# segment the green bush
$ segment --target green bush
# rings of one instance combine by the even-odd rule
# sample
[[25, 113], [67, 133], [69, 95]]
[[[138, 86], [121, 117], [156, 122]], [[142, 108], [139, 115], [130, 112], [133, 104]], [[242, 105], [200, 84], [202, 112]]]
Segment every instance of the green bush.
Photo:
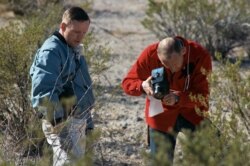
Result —
[[[23, 158], [24, 151], [40, 148], [39, 147], [38, 143], [43, 143], [44, 139], [44, 136], [41, 130], [41, 125], [39, 119], [36, 117], [35, 112], [31, 107], [30, 98], [30, 92], [31, 84], [29, 74], [29, 70], [36, 51], [47, 37], [55, 30], [56, 30], [60, 22], [63, 9], [63, 6], [57, 5], [53, 3], [49, 3], [35, 11], [29, 15], [25, 15], [12, 22], [7, 26], [1, 29], [0, 34], [0, 44], [1, 46], [0, 55], [0, 118], [1, 122], [0, 127], [0, 145], [1, 149], [0, 158], [0, 165], [5, 163], [9, 165], [13, 163], [17, 164], [27, 165], [47, 165], [52, 160], [47, 156], [51, 156], [51, 150], [49, 149], [43, 151], [43, 164], [40, 163], [37, 157], [30, 160]], [[107, 64], [109, 60], [109, 50], [106, 45], [103, 46], [98, 44], [98, 40], [91, 31], [86, 37], [84, 41], [84, 52], [90, 68], [92, 78], [98, 78], [101, 73], [107, 69]], [[94, 79], [94, 85], [98, 83], [99, 79]], [[99, 93], [99, 89], [94, 89], [95, 94]], [[88, 161], [92, 159], [89, 157]], [[94, 141], [97, 138], [93, 138]]]
[[[46, 8], [52, 4], [55, 5], [59, 5], [64, 6], [62, 5], [67, 5], [65, 1], [63, 0], [25, 0], [1, 0], [0, 3], [7, 4], [9, 9], [14, 11], [15, 14], [21, 16], [29, 17], [37, 13], [37, 11], [42, 10], [46, 10]], [[90, 8], [91, 10], [92, 2], [91, 0], [83, 0], [85, 1], [81, 2], [85, 9], [89, 10]]]
[[220, 52], [224, 58], [233, 48], [241, 46], [248, 47], [250, 39], [250, 4], [248, 0], [243, 0], [239, 1], [235, 0], [220, 0], [216, 1], [206, 0], [199, 1], [193, 0], [168, 0], [164, 1], [160, 0], [148, 0], [148, 7], [146, 11], [146, 18], [142, 22], [145, 27], [153, 32], [157, 37], [161, 38], [168, 36], [180, 35], [184, 37], [198, 41], [208, 49], [213, 57], [216, 52]]

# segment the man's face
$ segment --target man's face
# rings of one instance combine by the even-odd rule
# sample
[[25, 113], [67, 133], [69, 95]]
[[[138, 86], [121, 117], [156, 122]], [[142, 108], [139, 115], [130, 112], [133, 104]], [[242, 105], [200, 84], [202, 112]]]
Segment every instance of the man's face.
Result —
[[182, 52], [180, 53], [173, 52], [171, 56], [168, 56], [171, 58], [167, 58], [165, 55], [159, 54], [158, 55], [159, 59], [161, 62], [165, 67], [170, 69], [172, 73], [180, 71], [182, 69], [184, 58], [183, 58], [184, 56]]
[[74, 20], [72, 21], [71, 21], [67, 24], [63, 23], [61, 24], [61, 28], [63, 33], [62, 34], [66, 41], [71, 47], [75, 47], [79, 45], [82, 41], [88, 30], [90, 22], [88, 21], [78, 21]]

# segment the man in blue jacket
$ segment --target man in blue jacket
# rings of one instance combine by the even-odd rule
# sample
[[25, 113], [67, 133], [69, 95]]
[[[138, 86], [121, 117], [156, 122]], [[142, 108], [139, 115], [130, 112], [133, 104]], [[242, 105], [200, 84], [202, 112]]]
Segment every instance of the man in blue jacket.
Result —
[[64, 165], [74, 158], [79, 158], [83, 157], [84, 151], [85, 130], [93, 127], [90, 111], [94, 104], [94, 98], [92, 90], [92, 82], [89, 74], [87, 65], [85, 60], [81, 53], [82, 45], [81, 43], [88, 30], [90, 23], [89, 15], [81, 8], [77, 7], [71, 7], [64, 12], [60, 26], [60, 29], [47, 39], [42, 46], [37, 52], [33, 63], [30, 69], [30, 74], [32, 81], [32, 87], [31, 98], [33, 107], [42, 115], [42, 128], [48, 143], [53, 147], [53, 166]]

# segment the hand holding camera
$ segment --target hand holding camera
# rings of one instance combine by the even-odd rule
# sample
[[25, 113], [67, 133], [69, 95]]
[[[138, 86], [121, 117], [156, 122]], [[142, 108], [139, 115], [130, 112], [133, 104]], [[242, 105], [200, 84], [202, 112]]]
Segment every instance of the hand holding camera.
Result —
[[152, 70], [151, 74], [152, 80], [151, 80], [153, 92], [153, 96], [157, 99], [162, 100], [168, 93], [169, 95], [169, 91], [170, 87], [164, 67], [160, 67], [162, 68], [157, 68]]
[[152, 86], [151, 83], [152, 76], [151, 78], [151, 76], [147, 78], [148, 79], [142, 82], [142, 87], [144, 91], [147, 95], [152, 96], [153, 94], [153, 90], [151, 86]]
[[143, 81], [142, 86], [143, 89], [147, 95], [150, 95], [157, 99], [162, 100], [163, 103], [167, 105], [173, 105], [177, 103], [179, 99], [179, 97], [174, 93], [170, 92], [170, 87], [169, 83], [167, 79], [167, 75], [165, 72], [164, 66], [160, 68], [157, 68], [152, 70], [151, 76], [146, 79], [148, 80]]
[[170, 87], [169, 83], [167, 79], [167, 75], [165, 72], [164, 66], [160, 68], [152, 69], [151, 76], [146, 79], [148, 80], [143, 81], [142, 86], [142, 87], [146, 94], [152, 96], [157, 99], [162, 100], [162, 102], [166, 105], [173, 105], [177, 103], [179, 99], [179, 98], [175, 93], [171, 92], [170, 91]]

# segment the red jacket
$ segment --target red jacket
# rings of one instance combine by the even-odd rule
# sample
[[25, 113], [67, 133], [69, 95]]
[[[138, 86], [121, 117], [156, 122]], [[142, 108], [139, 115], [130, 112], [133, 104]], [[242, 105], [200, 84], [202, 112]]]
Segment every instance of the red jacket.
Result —
[[[208, 105], [209, 87], [207, 79], [207, 74], [204, 73], [204, 71], [211, 72], [212, 68], [211, 62], [211, 58], [209, 54], [202, 46], [195, 42], [191, 41], [178, 37], [182, 40], [187, 50], [184, 56], [184, 60], [183, 67], [181, 71], [175, 73], [171, 73], [170, 69], [164, 68], [167, 73], [170, 85], [170, 89], [178, 91], [179, 98], [179, 102], [173, 106], [169, 106], [162, 104], [164, 112], [157, 115], [153, 117], [148, 117], [150, 101], [147, 96], [146, 100], [145, 115], [147, 124], [152, 128], [157, 129], [161, 131], [168, 131], [175, 125], [176, 117], [180, 114], [186, 119], [195, 125], [199, 124], [203, 117], [197, 114], [197, 108], [202, 111], [208, 111]], [[155, 43], [145, 48], [122, 82], [122, 87], [125, 93], [129, 95], [136, 96], [141, 96], [144, 92], [142, 86], [142, 82], [148, 78], [151, 74], [152, 69], [158, 68], [163, 66], [157, 56], [157, 51], [158, 43]], [[205, 103], [197, 100], [195, 101], [189, 97], [192, 96], [202, 95], [205, 99]], [[189, 68], [190, 80], [188, 88], [184, 90], [185, 86], [185, 82], [188, 78], [187, 66], [189, 63]]]

